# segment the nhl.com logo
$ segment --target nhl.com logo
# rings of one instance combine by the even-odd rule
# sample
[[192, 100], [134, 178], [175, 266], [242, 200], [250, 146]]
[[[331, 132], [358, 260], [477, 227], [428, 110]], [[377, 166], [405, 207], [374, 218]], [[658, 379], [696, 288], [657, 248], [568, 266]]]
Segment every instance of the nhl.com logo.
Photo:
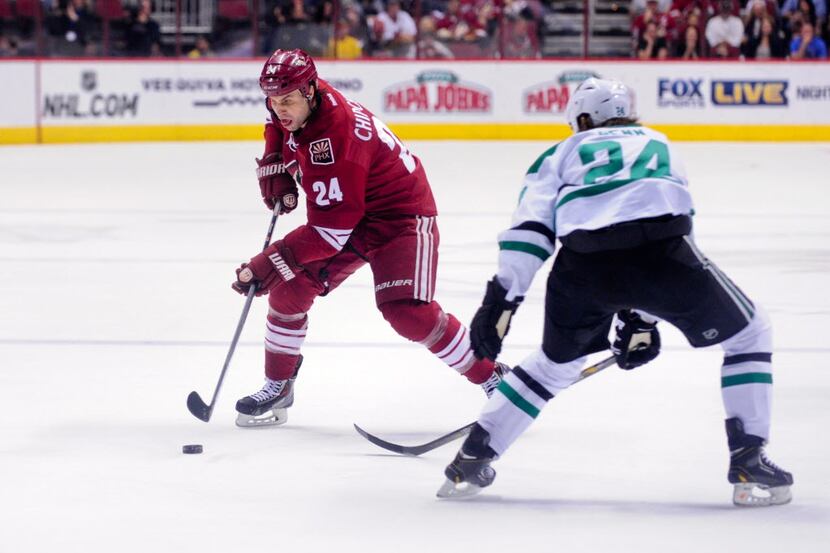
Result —
[[419, 73], [414, 81], [398, 83], [383, 90], [383, 111], [389, 113], [422, 113], [426, 114], [457, 113], [489, 113], [493, 104], [492, 92], [487, 88], [477, 84], [461, 81], [454, 72], [443, 70], [431, 70]]
[[94, 91], [97, 87], [97, 72], [90, 70], [88, 71], [83, 71], [81, 74], [81, 89], [86, 92]]
[[542, 82], [532, 86], [523, 92], [522, 100], [523, 112], [530, 114], [559, 114], [563, 113], [574, 90], [585, 80], [591, 77], [600, 78], [599, 74], [589, 71], [567, 71], [562, 73], [554, 80]]

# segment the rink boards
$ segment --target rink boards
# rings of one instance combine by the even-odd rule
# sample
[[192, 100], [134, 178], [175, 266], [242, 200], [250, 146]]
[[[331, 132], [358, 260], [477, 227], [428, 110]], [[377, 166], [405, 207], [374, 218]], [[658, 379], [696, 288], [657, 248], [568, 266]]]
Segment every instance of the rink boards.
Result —
[[[746, 62], [538, 61], [430, 61], [389, 61], [319, 62], [319, 74], [388, 123], [404, 139], [554, 139], [568, 136], [563, 109], [576, 86], [587, 76], [620, 78], [636, 90], [639, 115], [644, 123], [657, 127], [677, 140], [830, 140], [830, 62], [750, 63]], [[5, 83], [0, 110], [0, 143], [45, 143], [162, 140], [206, 140], [255, 139], [261, 136], [265, 112], [257, 80], [262, 64], [257, 60], [75, 60], [0, 60], [0, 82]]]

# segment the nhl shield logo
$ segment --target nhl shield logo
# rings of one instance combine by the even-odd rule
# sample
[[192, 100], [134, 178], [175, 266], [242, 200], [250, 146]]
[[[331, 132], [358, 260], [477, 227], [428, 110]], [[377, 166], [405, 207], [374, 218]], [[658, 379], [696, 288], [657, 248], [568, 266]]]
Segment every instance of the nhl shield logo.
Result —
[[702, 335], [708, 340], [712, 340], [718, 336], [719, 335], [719, 331], [715, 328], [711, 328], [703, 332]]
[[81, 73], [81, 86], [82, 90], [87, 91], [92, 91], [96, 89], [97, 85], [97, 76], [95, 71], [85, 71]]
[[311, 163], [317, 165], [330, 165], [335, 163], [331, 142], [327, 137], [323, 139], [311, 142], [309, 146]]

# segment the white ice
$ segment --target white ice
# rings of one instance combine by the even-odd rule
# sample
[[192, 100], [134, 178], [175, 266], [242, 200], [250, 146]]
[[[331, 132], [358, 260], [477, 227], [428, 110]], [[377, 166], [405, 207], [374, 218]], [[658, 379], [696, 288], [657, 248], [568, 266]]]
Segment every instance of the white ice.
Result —
[[[184, 407], [191, 389], [209, 399], [244, 301], [229, 288], [235, 266], [258, 251], [269, 220], [252, 172], [261, 143], [233, 143], [0, 147], [0, 552], [224, 552], [228, 551], [493, 552], [511, 551], [616, 552], [824, 551], [830, 536], [830, 345], [825, 341], [830, 323], [830, 201], [828, 144], [680, 144], [697, 202], [696, 233], [701, 248], [773, 317], [776, 337], [772, 459], [795, 474], [792, 505], [747, 511], [732, 506], [719, 384], [720, 349], [692, 351], [674, 329], [663, 328], [665, 349], [658, 361], [630, 373], [611, 368], [555, 398], [533, 426], [497, 464], [496, 484], [468, 502], [442, 502], [434, 496], [459, 442], [413, 459], [387, 454], [354, 433], [352, 422], [396, 441], [419, 444], [476, 418], [484, 395], [424, 351], [396, 336], [374, 308], [370, 274], [366, 268], [314, 307], [295, 404], [284, 427], [248, 431], [234, 427], [234, 402], [261, 386], [265, 300], [256, 300], [211, 423], [198, 422]], [[464, 322], [469, 320], [496, 265], [496, 233], [507, 225], [523, 172], [549, 144], [534, 142], [412, 142], [410, 148], [423, 159], [439, 203], [442, 244], [437, 299]], [[506, 343], [505, 361], [518, 362], [540, 343], [545, 275], [538, 276]], [[277, 236], [294, 227], [304, 218], [299, 211], [278, 221]], [[182, 455], [182, 444], [203, 443], [203, 455]]]

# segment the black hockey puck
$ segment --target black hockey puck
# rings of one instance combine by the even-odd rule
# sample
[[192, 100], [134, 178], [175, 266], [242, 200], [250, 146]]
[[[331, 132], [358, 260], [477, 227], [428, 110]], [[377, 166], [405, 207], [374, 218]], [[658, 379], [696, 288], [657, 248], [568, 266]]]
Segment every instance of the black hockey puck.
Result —
[[182, 452], [185, 454], [199, 454], [203, 452], [203, 446], [200, 444], [190, 444], [182, 446]]

